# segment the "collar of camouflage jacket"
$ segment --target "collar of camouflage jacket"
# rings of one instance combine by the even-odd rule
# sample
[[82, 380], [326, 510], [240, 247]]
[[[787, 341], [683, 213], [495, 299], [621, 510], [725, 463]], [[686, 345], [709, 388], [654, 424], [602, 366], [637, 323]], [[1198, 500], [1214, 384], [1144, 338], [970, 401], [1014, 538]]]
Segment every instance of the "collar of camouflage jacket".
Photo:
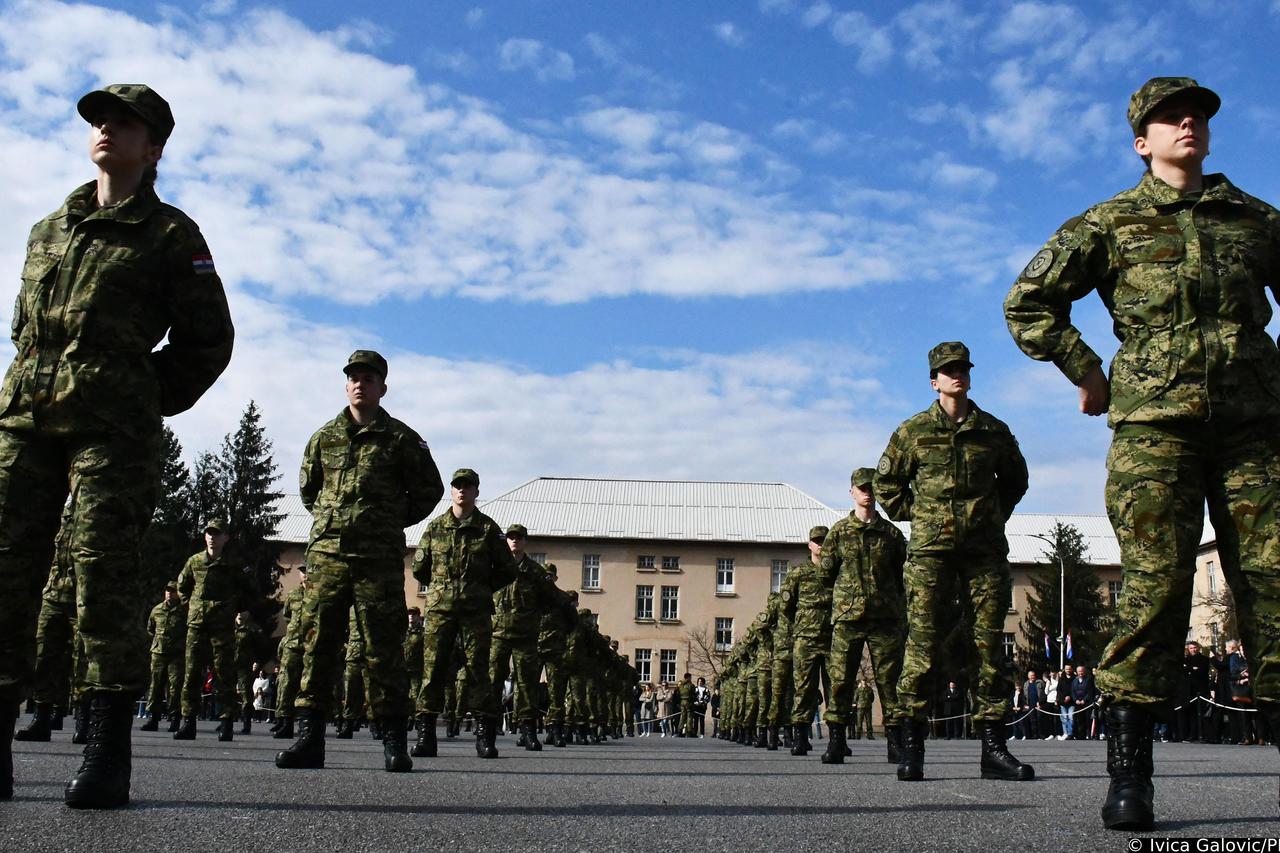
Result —
[[[1175, 204], [1185, 201], [1188, 195], [1168, 184], [1148, 171], [1144, 175], [1137, 188], [1139, 192], [1151, 206], [1155, 207]], [[1206, 199], [1230, 201], [1240, 201], [1241, 192], [1220, 172], [1203, 176], [1203, 190], [1198, 194], [1189, 194], [1200, 199]]]
[[97, 219], [107, 219], [128, 223], [137, 223], [146, 219], [160, 203], [152, 185], [148, 184], [142, 186], [131, 196], [118, 204], [103, 208], [99, 208], [96, 201], [97, 181], [91, 181], [75, 189], [65, 200], [62, 212], [70, 218], [83, 219], [91, 216]]

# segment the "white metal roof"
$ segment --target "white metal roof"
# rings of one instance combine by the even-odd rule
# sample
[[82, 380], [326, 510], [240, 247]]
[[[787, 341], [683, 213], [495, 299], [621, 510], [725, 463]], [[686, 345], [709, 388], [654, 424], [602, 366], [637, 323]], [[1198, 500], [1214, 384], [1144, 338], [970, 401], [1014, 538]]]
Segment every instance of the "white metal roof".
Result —
[[[831, 508], [786, 483], [633, 480], [540, 477], [479, 505], [500, 524], [523, 523], [533, 536], [755, 543], [802, 543], [812, 525], [829, 525], [848, 513]], [[1119, 549], [1107, 517], [1091, 515], [1015, 514], [1006, 525], [1012, 563], [1046, 562], [1047, 545], [1032, 534], [1048, 535], [1057, 521], [1075, 526], [1085, 538], [1091, 564], [1119, 565]], [[277, 541], [306, 544], [312, 520], [296, 494], [285, 494], [279, 506], [286, 514], [277, 536]], [[426, 520], [406, 530], [406, 546], [415, 547], [426, 525]], [[446, 511], [450, 501], [443, 499], [427, 519]], [[897, 525], [907, 534], [908, 524]]]

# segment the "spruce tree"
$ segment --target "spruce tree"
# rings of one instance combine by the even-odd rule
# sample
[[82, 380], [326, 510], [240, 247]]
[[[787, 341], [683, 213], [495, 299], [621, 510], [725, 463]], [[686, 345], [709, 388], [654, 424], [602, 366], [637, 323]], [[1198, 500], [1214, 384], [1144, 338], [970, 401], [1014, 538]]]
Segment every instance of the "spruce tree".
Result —
[[[1059, 660], [1058, 636], [1059, 632], [1060, 573], [1065, 577], [1065, 630], [1071, 634], [1073, 655], [1067, 662], [1095, 664], [1109, 639], [1110, 614], [1104, 600], [1099, 577], [1087, 560], [1087, 546], [1080, 531], [1075, 526], [1058, 522], [1048, 536], [1054, 547], [1044, 552], [1045, 563], [1033, 566], [1028, 574], [1033, 590], [1028, 595], [1026, 612], [1020, 625], [1025, 643], [1020, 660], [1021, 668], [1042, 671], [1048, 667], [1056, 668]], [[1044, 635], [1050, 636], [1051, 659], [1045, 660]]]
[[189, 496], [191, 485], [191, 474], [182, 459], [182, 448], [176, 436], [167, 424], [163, 427], [162, 444], [162, 464], [159, 493], [151, 523], [141, 543], [140, 566], [136, 579], [139, 594], [149, 600], [159, 601], [165, 584], [176, 579], [185, 560], [194, 550], [190, 535], [195, 523], [190, 517], [191, 511]]

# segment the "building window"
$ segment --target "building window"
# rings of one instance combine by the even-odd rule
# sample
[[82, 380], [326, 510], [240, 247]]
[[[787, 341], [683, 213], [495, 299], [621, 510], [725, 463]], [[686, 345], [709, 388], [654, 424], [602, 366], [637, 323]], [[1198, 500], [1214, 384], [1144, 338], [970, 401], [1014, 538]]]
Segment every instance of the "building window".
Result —
[[1122, 588], [1122, 581], [1113, 580], [1108, 582], [1108, 595], [1110, 604], [1113, 608], [1117, 606], [1121, 596]]
[[545, 552], [529, 553], [528, 555], [531, 559], [541, 565], [545, 566], [547, 561], [547, 555]]
[[679, 591], [679, 587], [673, 586], [661, 586], [661, 611], [660, 616], [663, 621], [678, 621], [679, 617], [679, 602], [678, 597]]
[[646, 684], [651, 682], [652, 678], [651, 666], [652, 658], [652, 650], [638, 648], [634, 650], [635, 666], [639, 676], [639, 680], [641, 684]]
[[734, 558], [717, 558], [716, 589], [717, 594], [732, 594], [734, 591], [734, 584], [735, 562]]
[[717, 617], [715, 620], [715, 634], [714, 645], [716, 652], [725, 652], [731, 650], [733, 643], [733, 617]]
[[653, 571], [656, 567], [656, 557], [653, 555], [641, 555], [637, 557], [637, 562], [636, 566], [638, 570], [647, 571]]
[[429, 584], [420, 582], [418, 585], [418, 596], [425, 596]]
[[661, 567], [663, 571], [681, 571], [680, 558], [679, 556], [663, 556]]
[[662, 682], [673, 683], [677, 682], [676, 669], [676, 650], [664, 649], [659, 651], [660, 657], [660, 678]]
[[1209, 594], [1214, 596], [1217, 591], [1217, 584], [1215, 568], [1215, 563], [1212, 561], [1206, 561], [1206, 570], [1208, 582]]
[[582, 589], [587, 590], [596, 590], [600, 589], [600, 555], [596, 554], [588, 554], [583, 556], [582, 563]]
[[651, 621], [653, 618], [653, 610], [654, 588], [652, 585], [636, 585], [635, 619]]
[[771, 592], [779, 592], [789, 570], [789, 561], [785, 559], [775, 559], [771, 561], [771, 582], [770, 586]]
[[1219, 645], [1220, 637], [1220, 628], [1217, 622], [1213, 623], [1210, 623], [1209, 627], [1210, 631], [1211, 647], [1216, 649]]
[[1005, 632], [1003, 635], [1003, 649], [1004, 655], [1007, 661], [1012, 661], [1016, 650], [1016, 641], [1014, 633]]

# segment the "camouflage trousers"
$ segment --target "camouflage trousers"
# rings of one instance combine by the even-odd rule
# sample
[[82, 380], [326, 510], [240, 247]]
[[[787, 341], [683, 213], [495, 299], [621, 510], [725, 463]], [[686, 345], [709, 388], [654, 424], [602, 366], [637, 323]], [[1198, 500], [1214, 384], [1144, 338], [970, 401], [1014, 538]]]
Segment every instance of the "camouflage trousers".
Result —
[[830, 635], [817, 637], [795, 636], [793, 640], [792, 667], [794, 690], [790, 723], [794, 725], [807, 725], [812, 722], [819, 705], [819, 688], [821, 684], [823, 694], [829, 696], [829, 678], [826, 665], [830, 644]]
[[51, 704], [60, 708], [68, 708], [72, 690], [72, 682], [82, 677], [83, 658], [75, 625], [75, 604], [64, 600], [59, 596], [45, 595], [42, 599], [37, 621], [33, 689], [33, 697], [38, 702]]
[[348, 660], [344, 668], [343, 681], [343, 698], [341, 706], [341, 716], [343, 720], [355, 722], [366, 716], [366, 672], [362, 661], [354, 661]]
[[742, 693], [742, 718], [741, 723], [745, 728], [753, 729], [759, 725], [760, 714], [759, 674], [753, 671], [746, 676]]
[[777, 698], [773, 692], [773, 666], [759, 667], [757, 679], [757, 726], [768, 726], [775, 712], [775, 707]]
[[[882, 722], [886, 722], [896, 715], [898, 681], [901, 674], [904, 646], [901, 630], [897, 622], [879, 620], [867, 621], [840, 621], [833, 624], [831, 652], [828, 662], [831, 687], [823, 720], [833, 724], [847, 724], [854, 722], [851, 718], [863, 654], [864, 646], [869, 648], [873, 672], [880, 695], [882, 710]], [[870, 717], [870, 703], [867, 703], [866, 714]]]
[[[423, 686], [417, 698], [417, 712], [421, 714], [439, 714], [445, 707], [444, 689], [457, 672], [459, 687], [459, 710], [481, 717], [496, 718], [501, 715], [501, 706], [490, 679], [490, 657], [492, 622], [491, 614], [485, 612], [463, 613], [445, 613], [429, 609], [425, 617], [424, 637]], [[460, 644], [462, 655], [462, 667], [460, 671], [452, 669], [454, 643]]]
[[295, 711], [294, 706], [301, 676], [303, 653], [302, 644], [296, 640], [292, 642], [287, 637], [282, 639], [278, 649], [280, 671], [277, 682], [275, 712], [277, 716], [294, 716]]
[[1172, 697], [1178, 695], [1205, 501], [1216, 536], [1221, 569], [1233, 595], [1240, 634], [1250, 659], [1249, 669], [1255, 702], [1273, 714], [1280, 709], [1280, 442], [1280, 423], [1270, 420], [1237, 425], [1210, 422], [1196, 425], [1121, 425], [1115, 432], [1109, 454], [1106, 495], [1109, 517], [1120, 544], [1123, 579], [1115, 634], [1098, 663], [1094, 677], [1105, 701], [1121, 701], [1142, 706], [1166, 720], [1172, 720]]
[[782, 657], [775, 656], [773, 662], [770, 710], [765, 725], [774, 726], [789, 725], [789, 717], [794, 699], [794, 691], [792, 677], [792, 662], [790, 656]]
[[565, 708], [568, 674], [561, 657], [543, 657], [546, 676], [548, 706], [546, 712], [546, 722], [551, 723], [565, 723]]
[[536, 706], [539, 680], [542, 669], [542, 661], [538, 654], [536, 636], [525, 640], [515, 640], [505, 637], [493, 636], [490, 657], [490, 676], [495, 692], [495, 699], [501, 704], [502, 685], [514, 669], [514, 721], [519, 722], [536, 720], [538, 713]]
[[183, 717], [194, 718], [200, 709], [206, 667], [212, 662], [216, 695], [221, 719], [233, 719], [236, 713], [238, 702], [234, 661], [234, 622], [188, 622], [181, 709]]
[[162, 713], [162, 708], [167, 710], [172, 715], [178, 714], [181, 704], [181, 694], [184, 672], [184, 653], [165, 654], [153, 652], [151, 656], [150, 679], [147, 707], [149, 714], [154, 717]]
[[[872, 737], [873, 728], [872, 723], [872, 700], [868, 700], [863, 704], [859, 704], [856, 710], [856, 720], [854, 721], [853, 732], [854, 736], [861, 736]], [[882, 699], [882, 724], [890, 724], [891, 717], [884, 710], [885, 704]]]
[[237, 673], [237, 692], [239, 704], [238, 710], [242, 717], [252, 715], [254, 698], [253, 691], [253, 684], [255, 676], [251, 669], [240, 668]]
[[28, 690], [33, 679], [34, 643], [41, 587], [48, 575], [67, 497], [72, 496], [68, 549], [77, 587], [76, 619], [85, 662], [77, 688], [89, 692], [121, 692], [139, 696], [146, 686], [148, 593], [137, 588], [139, 544], [152, 516], [159, 484], [159, 422], [153, 433], [137, 436], [95, 434], [51, 436], [36, 430], [0, 429], [0, 697], [18, 698]]
[[938, 614], [944, 611], [947, 595], [959, 588], [962, 599], [966, 598], [974, 617], [973, 638], [978, 664], [975, 680], [973, 718], [976, 723], [1002, 721], [1009, 711], [1013, 684], [1010, 668], [1003, 651], [1004, 621], [1010, 599], [1011, 579], [1007, 559], [1001, 553], [937, 552], [910, 553], [904, 568], [907, 614], [907, 633], [901, 673], [897, 685], [898, 719], [928, 720], [932, 697], [932, 673], [938, 649]]
[[313, 542], [307, 553], [308, 576], [301, 614], [305, 631], [301, 679], [294, 706], [329, 716], [339, 682], [339, 667], [352, 609], [364, 640], [364, 662], [368, 677], [365, 685], [370, 713], [377, 719], [409, 716], [408, 679], [403, 653], [404, 634], [406, 630], [403, 561], [398, 556], [382, 558], [324, 553]]

